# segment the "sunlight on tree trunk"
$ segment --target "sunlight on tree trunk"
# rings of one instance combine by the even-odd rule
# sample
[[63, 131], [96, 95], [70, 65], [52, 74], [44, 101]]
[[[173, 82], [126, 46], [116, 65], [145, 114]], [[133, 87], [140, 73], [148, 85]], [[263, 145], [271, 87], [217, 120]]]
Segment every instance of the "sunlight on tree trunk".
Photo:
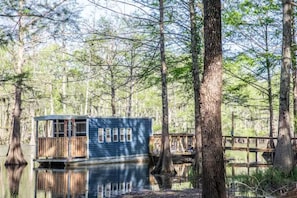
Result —
[[18, 84], [17, 86], [16, 84], [15, 97], [15, 108], [13, 114], [13, 118], [12, 123], [13, 121], [12, 132], [9, 148], [6, 161], [5, 160], [5, 165], [22, 165], [27, 164], [26, 160], [24, 158], [22, 151], [20, 141], [21, 143], [20, 126], [21, 104], [21, 89]]
[[283, 37], [282, 62], [280, 82], [279, 110], [279, 118], [278, 137], [275, 154], [274, 163], [274, 167], [278, 168], [285, 173], [289, 173], [293, 168], [293, 153], [291, 140], [290, 121], [289, 105], [290, 83], [291, 56], [291, 31], [292, 7], [289, 1], [283, 0]]
[[205, 45], [204, 66], [204, 72], [200, 90], [201, 106], [202, 152], [202, 195], [204, 198], [208, 197], [217, 198], [226, 198], [225, 173], [222, 142], [221, 112], [222, 94], [222, 69], [223, 71], [222, 62], [222, 49], [221, 26], [221, 0], [204, 0], [204, 41]]

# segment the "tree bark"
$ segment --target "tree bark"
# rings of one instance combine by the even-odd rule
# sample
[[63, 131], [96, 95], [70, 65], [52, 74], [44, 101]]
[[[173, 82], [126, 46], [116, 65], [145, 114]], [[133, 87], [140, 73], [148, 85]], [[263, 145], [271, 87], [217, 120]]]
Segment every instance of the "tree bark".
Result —
[[12, 118], [12, 130], [10, 139], [10, 143], [7, 155], [7, 158], [5, 162], [5, 165], [22, 165], [27, 164], [26, 160], [24, 158], [22, 151], [20, 141], [21, 143], [21, 114], [22, 108], [21, 110], [22, 97], [21, 99], [22, 93], [22, 88], [24, 75], [22, 71], [23, 66], [24, 62], [24, 30], [25, 32], [22, 22], [22, 11], [24, 2], [23, 1], [19, 1], [19, 10], [20, 17], [18, 25], [19, 32], [18, 39], [18, 55], [17, 64], [15, 65], [16, 81], [14, 85], [15, 90], [14, 91], [14, 106]]
[[195, 123], [195, 127], [196, 151], [194, 169], [195, 167], [195, 173], [197, 177], [196, 180], [199, 180], [199, 175], [201, 159], [202, 158], [201, 153], [201, 127], [200, 122], [201, 124], [200, 115], [200, 82], [199, 73], [200, 75], [199, 67], [198, 58], [201, 51], [201, 45], [200, 41], [198, 44], [199, 34], [197, 30], [197, 25], [195, 7], [195, 0], [189, 0], [190, 21], [191, 27], [191, 44], [192, 66], [192, 75], [193, 79], [194, 97], [194, 101]]
[[278, 137], [275, 154], [274, 163], [274, 167], [278, 168], [285, 173], [289, 173], [293, 168], [293, 153], [291, 140], [290, 121], [289, 105], [290, 83], [291, 56], [291, 34], [292, 26], [291, 28], [292, 20], [291, 22], [292, 16], [292, 8], [290, 0], [283, 0], [283, 32], [282, 63], [280, 81], [279, 111], [279, 116]]
[[202, 176], [203, 174], [202, 183], [202, 197], [206, 198], [211, 196], [213, 198], [226, 198], [225, 179], [225, 174], [223, 153], [222, 140], [221, 117], [222, 87], [222, 49], [221, 26], [221, 0], [203, 0], [204, 6], [204, 42], [205, 46], [204, 65], [204, 69], [200, 92], [201, 106], [201, 112], [202, 146]]
[[[296, 47], [297, 47], [296, 38], [296, 26], [294, 22], [295, 20], [295, 16], [296, 12], [295, 9], [296, 9], [294, 5], [293, 9], [292, 20], [292, 35], [293, 37], [292, 42], [292, 46], [293, 46], [291, 50], [292, 50], [292, 70], [293, 88], [293, 110], [294, 122], [293, 120], [294, 132], [293, 130], [294, 137], [296, 137], [297, 129], [297, 62], [296, 58], [297, 54]], [[295, 139], [294, 144], [295, 148], [297, 143]]]
[[[134, 76], [133, 78], [134, 72], [133, 62], [132, 60], [131, 62], [129, 70], [130, 68], [130, 80], [128, 96], [127, 113], [127, 117], [131, 117], [132, 115], [132, 107], [133, 99], [134, 83]], [[133, 60], [134, 58], [134, 50], [132, 50], [131, 55], [131, 59]]]
[[169, 134], [168, 119], [168, 106], [167, 85], [167, 69], [165, 56], [164, 27], [164, 11], [163, 0], [159, 0], [160, 16], [160, 44], [161, 64], [161, 68], [162, 90], [162, 132], [161, 147], [161, 151], [159, 159], [157, 164], [152, 172], [154, 174], [161, 174], [172, 175], [176, 174], [173, 164], [172, 157], [170, 150]]

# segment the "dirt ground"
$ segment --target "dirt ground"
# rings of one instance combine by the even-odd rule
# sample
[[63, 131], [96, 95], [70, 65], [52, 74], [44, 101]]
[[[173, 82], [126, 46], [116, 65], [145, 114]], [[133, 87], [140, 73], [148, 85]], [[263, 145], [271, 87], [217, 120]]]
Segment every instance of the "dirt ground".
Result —
[[193, 198], [193, 197], [197, 198], [202, 197], [201, 192], [201, 190], [193, 189], [188, 189], [184, 190], [173, 190], [155, 191], [150, 191], [134, 192], [120, 196], [123, 198], [143, 198], [141, 197], [150, 198]]

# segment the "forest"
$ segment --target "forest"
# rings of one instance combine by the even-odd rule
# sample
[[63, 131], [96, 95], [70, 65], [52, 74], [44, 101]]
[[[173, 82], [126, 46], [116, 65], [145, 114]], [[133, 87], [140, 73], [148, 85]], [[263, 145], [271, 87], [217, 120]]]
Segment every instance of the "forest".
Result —
[[[72, 114], [102, 116], [111, 116], [154, 117], [154, 133], [161, 133], [162, 114], [159, 43], [158, 36], [158, 3], [151, 1], [80, 1], [69, 0], [65, 1], [24, 1], [22, 13], [18, 13], [18, 1], [1, 1], [1, 52], [0, 133], [0, 141], [3, 145], [8, 143], [14, 99], [14, 83], [21, 81], [22, 94], [21, 137], [23, 142], [29, 143], [34, 130], [33, 117], [48, 114]], [[282, 22], [281, 2], [268, 0], [262, 1], [226, 1], [222, 4], [223, 64], [224, 68], [223, 81], [222, 126], [224, 136], [230, 134], [232, 114], [234, 115], [235, 135], [268, 136], [270, 132], [270, 121], [274, 129], [277, 125], [277, 116], [270, 117], [270, 111], [277, 113], [282, 39], [280, 26]], [[194, 94], [191, 70], [190, 25], [188, 1], [166, 1], [165, 18], [165, 42], [168, 70], [169, 132], [194, 132]], [[198, 42], [197, 44], [199, 67], [203, 69], [203, 48], [202, 31], [203, 23], [201, 2], [195, 1]], [[272, 135], [276, 135], [275, 129]]]
[[[277, 141], [274, 165], [287, 172], [293, 168], [293, 157], [291, 141], [297, 125], [297, 76], [295, 26], [296, 4], [290, 0], [265, 0], [261, 1], [249, 0], [161, 0], [157, 1], [151, 0], [37, 0], [0, 1], [0, 65], [0, 144], [10, 145], [9, 152], [20, 147], [18, 142], [34, 144], [34, 116], [54, 114], [68, 114], [98, 116], [154, 117], [153, 133], [162, 133], [163, 148], [161, 154], [165, 156], [162, 164], [170, 168], [170, 155], [168, 133], [194, 132], [198, 143], [200, 131], [202, 144], [196, 146], [199, 151], [202, 145], [203, 175], [205, 183], [218, 185], [216, 191], [218, 196], [224, 194], [224, 179], [215, 180], [214, 175], [224, 176], [223, 164], [222, 135], [279, 137]], [[8, 164], [25, 161], [13, 161], [8, 152]], [[203, 186], [205, 195], [213, 189]], [[270, 147], [275, 147], [274, 142], [270, 142]], [[221, 164], [216, 165], [215, 159]]]

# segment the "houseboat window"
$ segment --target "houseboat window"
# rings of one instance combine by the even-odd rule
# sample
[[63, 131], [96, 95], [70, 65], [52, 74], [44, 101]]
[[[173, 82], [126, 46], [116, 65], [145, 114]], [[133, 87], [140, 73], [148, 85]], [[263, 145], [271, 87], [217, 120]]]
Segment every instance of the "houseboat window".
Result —
[[54, 131], [54, 137], [63, 137], [64, 135], [64, 121], [62, 120], [57, 120], [59, 121], [54, 121], [53, 127], [54, 125], [53, 131], [54, 129], [53, 133]]
[[111, 142], [111, 129], [110, 128], [106, 128], [106, 142]]
[[132, 141], [132, 130], [133, 129], [129, 128], [127, 130], [127, 140], [128, 142]]
[[76, 136], [86, 136], [86, 122], [84, 121], [77, 121], [76, 124]]
[[125, 142], [125, 130], [126, 129], [122, 128], [120, 130], [120, 142]]
[[102, 128], [98, 128], [98, 141], [99, 143], [103, 143], [104, 141], [104, 129]]
[[118, 128], [113, 128], [113, 142], [118, 142]]

